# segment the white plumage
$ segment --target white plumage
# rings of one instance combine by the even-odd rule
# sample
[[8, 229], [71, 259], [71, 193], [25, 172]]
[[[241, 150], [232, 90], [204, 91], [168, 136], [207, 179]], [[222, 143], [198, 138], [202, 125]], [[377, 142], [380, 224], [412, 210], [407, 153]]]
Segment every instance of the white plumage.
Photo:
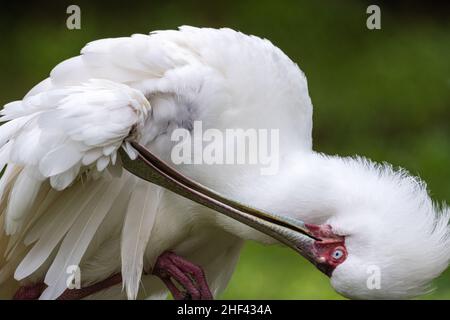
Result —
[[145, 249], [148, 243], [155, 219], [155, 213], [159, 202], [160, 190], [155, 191], [147, 187], [148, 182], [142, 181], [138, 181], [134, 188], [127, 210], [128, 213], [124, 221], [123, 234], [127, 234], [130, 236], [122, 237], [122, 247], [131, 249], [128, 251], [122, 251], [121, 254], [122, 267], [121, 272], [123, 278], [127, 279], [126, 284], [126, 291], [133, 294], [132, 298], [136, 298], [138, 292], [141, 275], [143, 271], [143, 261]]
[[1, 156], [7, 160], [3, 162], [25, 167], [18, 176], [9, 196], [9, 202], [6, 213], [6, 232], [10, 235], [17, 231], [30, 210], [44, 180], [49, 179], [51, 186], [57, 190], [63, 190], [72, 183], [83, 168], [83, 172], [92, 169], [103, 172], [110, 163], [115, 166], [117, 157], [117, 152], [125, 138], [135, 134], [129, 131], [133, 129], [137, 132], [142, 128], [150, 110], [150, 106], [143, 94], [124, 85], [105, 80], [91, 80], [83, 84], [48, 90], [17, 102], [10, 103], [1, 111], [3, 121], [9, 121], [8, 126], [0, 127], [0, 136], [5, 136], [8, 141], [2, 148]]
[[[213, 293], [217, 295], [226, 285], [234, 268], [243, 239], [252, 239], [272, 244], [272, 239], [248, 227], [135, 177], [121, 169], [117, 152], [122, 146], [132, 158], [135, 150], [126, 142], [131, 136], [170, 163], [171, 134], [175, 128], [191, 128], [193, 121], [201, 120], [204, 127], [222, 130], [229, 128], [279, 129], [280, 135], [280, 173], [275, 176], [260, 176], [258, 166], [181, 165], [176, 168], [196, 180], [230, 197], [266, 210], [301, 219], [310, 223], [327, 223], [346, 237], [350, 258], [336, 269], [331, 279], [333, 285], [341, 294], [361, 298], [409, 297], [418, 294], [447, 267], [450, 255], [450, 245], [448, 225], [449, 209], [434, 206], [423, 183], [405, 173], [358, 158], [345, 159], [317, 154], [311, 150], [312, 108], [304, 75], [292, 61], [268, 41], [226, 29], [217, 30], [183, 27], [178, 31], [161, 31], [146, 35], [94, 41], [82, 49], [82, 55], [63, 62], [52, 71], [50, 77], [31, 90], [22, 101], [13, 102], [3, 107], [1, 120], [8, 121], [0, 127], [0, 166], [8, 165], [0, 181], [2, 224], [5, 231], [0, 237], [0, 279], [2, 296], [10, 296], [17, 285], [11, 278], [25, 282], [45, 281], [48, 286], [40, 298], [55, 299], [65, 290], [67, 265], [80, 265], [83, 284], [95, 283], [121, 271], [126, 294], [130, 300], [139, 296], [162, 298], [165, 291], [152, 275], [141, 276], [143, 271], [149, 271], [159, 254], [170, 249], [200, 264], [205, 268]], [[366, 287], [367, 268], [375, 264], [382, 269], [382, 289], [372, 291]], [[120, 285], [92, 297], [123, 297]]]

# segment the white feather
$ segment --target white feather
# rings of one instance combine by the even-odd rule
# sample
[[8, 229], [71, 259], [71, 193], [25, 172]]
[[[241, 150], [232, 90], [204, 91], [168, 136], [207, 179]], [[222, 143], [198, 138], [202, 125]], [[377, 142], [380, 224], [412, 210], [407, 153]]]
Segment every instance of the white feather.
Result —
[[[8, 261], [12, 255], [14, 255], [17, 248], [26, 236], [27, 232], [36, 219], [38, 218], [40, 213], [39, 211], [41, 204], [48, 196], [51, 190], [47, 184], [43, 184], [40, 189], [32, 206], [30, 210], [33, 213], [28, 215], [27, 216], [23, 223], [24, 227], [20, 231], [9, 237], [8, 245], [5, 254]], [[10, 183], [11, 186], [14, 183]]]
[[126, 289], [127, 294], [129, 299], [135, 299], [138, 293], [141, 276], [143, 269], [143, 257], [153, 226], [155, 220], [157, 207], [159, 203], [159, 189], [149, 184], [144, 181], [140, 180], [133, 191], [130, 199], [124, 224], [121, 248], [122, 266], [122, 273], [123, 285]]
[[71, 188], [64, 196], [59, 198], [59, 201], [54, 203], [52, 207], [47, 214], [54, 218], [49, 222], [48, 220], [41, 233], [41, 236], [16, 269], [14, 277], [18, 280], [21, 280], [35, 272], [46, 260], [72, 226], [74, 222], [78, 217], [86, 206], [94, 197], [99, 195], [98, 191], [102, 185], [99, 181], [85, 186], [79, 184]]
[[19, 175], [10, 193], [7, 210], [6, 211], [6, 217], [5, 230], [8, 235], [12, 235], [21, 227], [26, 215], [31, 213], [30, 210], [41, 186], [42, 182], [34, 177], [32, 175], [29, 168], [22, 171]]
[[50, 177], [50, 183], [52, 187], [56, 190], [60, 191], [65, 189], [66, 188], [75, 181], [75, 180], [77, 176], [80, 171], [81, 166], [79, 162], [72, 167], [64, 172], [57, 175], [53, 176]]
[[49, 152], [40, 160], [39, 165], [39, 169], [44, 177], [49, 177], [61, 174], [68, 170], [80, 162], [82, 155], [80, 151], [75, 146], [68, 144], [63, 145], [59, 146]]
[[[9, 160], [10, 152], [12, 144], [11, 142], [8, 142], [0, 148], [0, 171], [2, 171], [5, 166], [8, 162]], [[0, 194], [1, 196], [1, 192]]]
[[[32, 116], [26, 116], [19, 118], [14, 121], [11, 121], [7, 122], [0, 126], [0, 145], [2, 146], [16, 134], [21, 129], [22, 129], [24, 125], [34, 117], [34, 115], [30, 115]], [[4, 121], [9, 120], [4, 117], [3, 116], [0, 120], [0, 121]]]
[[0, 179], [0, 201], [4, 201], [4, 197], [6, 189], [11, 187], [11, 180], [16, 177], [19, 172], [19, 170], [13, 165], [8, 165], [5, 170], [5, 171]]
[[[33, 217], [32, 225], [31, 225], [24, 238], [24, 244], [28, 246], [33, 243], [37, 241], [45, 231], [47, 225], [51, 223], [51, 222], [60, 211], [54, 208], [58, 208], [60, 203], [66, 202], [68, 197], [74, 194], [72, 192], [64, 193], [51, 190], [39, 205], [38, 208]], [[64, 199], [60, 199], [61, 196]]]
[[66, 288], [66, 271], [67, 267], [73, 265], [78, 266], [83, 255], [95, 233], [98, 227], [101, 223], [111, 207], [112, 203], [110, 199], [114, 199], [120, 191], [120, 184], [110, 184], [98, 194], [90, 201], [83, 206], [81, 215], [76, 220], [74, 224], [64, 239], [58, 251], [58, 253], [47, 273], [44, 281], [48, 286], [39, 298], [44, 300], [49, 299], [55, 299], [61, 295]]

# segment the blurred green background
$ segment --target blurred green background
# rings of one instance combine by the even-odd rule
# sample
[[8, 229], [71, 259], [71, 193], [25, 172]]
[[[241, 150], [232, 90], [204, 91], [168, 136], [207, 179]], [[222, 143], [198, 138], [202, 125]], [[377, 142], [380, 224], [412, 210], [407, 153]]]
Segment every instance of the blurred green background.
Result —
[[[406, 168], [426, 180], [435, 199], [441, 201], [450, 200], [450, 5], [423, 1], [373, 2], [381, 7], [382, 29], [373, 31], [366, 29], [366, 7], [371, 3], [364, 1], [189, 1], [101, 2], [60, 1], [50, 2], [38, 1], [20, 6], [13, 4], [2, 4], [0, 15], [1, 44], [0, 57], [0, 104], [21, 98], [34, 84], [46, 77], [53, 66], [65, 59], [78, 54], [85, 43], [98, 38], [124, 36], [134, 33], [147, 33], [152, 30], [173, 28], [185, 24], [197, 26], [228, 27], [269, 39], [297, 62], [308, 77], [311, 97], [314, 104], [314, 137], [316, 149], [327, 153], [345, 155], [361, 154], [378, 161], [387, 161]], [[284, 248], [265, 247], [250, 242], [245, 247], [236, 272], [223, 298], [248, 299], [341, 299], [330, 286], [326, 278], [294, 253]], [[437, 291], [423, 298], [434, 299], [450, 299], [450, 269], [436, 281]], [[67, 30], [65, 22], [67, 17], [66, 9], [69, 4], [79, 4], [81, 8], [81, 30]]]

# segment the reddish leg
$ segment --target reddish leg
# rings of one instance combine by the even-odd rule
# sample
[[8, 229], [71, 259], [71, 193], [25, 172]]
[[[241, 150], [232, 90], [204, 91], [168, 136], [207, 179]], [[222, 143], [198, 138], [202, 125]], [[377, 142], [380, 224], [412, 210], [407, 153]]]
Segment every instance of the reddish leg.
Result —
[[[86, 287], [78, 289], [69, 289], [65, 290], [63, 294], [57, 298], [59, 300], [77, 300], [82, 299], [92, 294], [122, 282], [121, 274], [116, 274], [106, 279]], [[23, 286], [18, 289], [13, 298], [15, 300], [34, 300], [38, 299], [47, 286], [43, 283], [27, 286]]]
[[40, 283], [35, 285], [23, 286], [19, 287], [19, 288], [16, 292], [13, 297], [13, 300], [34, 300], [38, 299], [42, 292], [45, 290], [46, 286], [44, 283]]
[[[157, 276], [162, 280], [173, 295], [174, 299], [179, 300], [189, 299], [196, 300], [212, 300], [213, 298], [206, 280], [203, 270], [199, 267], [172, 252], [165, 252], [160, 255], [153, 269], [153, 274]], [[184, 291], [179, 290], [172, 280], [174, 280], [186, 290]]]
[[[171, 252], [166, 252], [160, 255], [153, 269], [153, 274], [161, 278], [171, 292], [175, 299], [180, 300], [184, 299], [201, 300], [212, 300], [213, 298], [207, 283], [203, 270], [198, 266]], [[122, 282], [121, 274], [116, 274], [102, 281], [86, 287], [78, 289], [67, 289], [57, 300], [75, 300], [84, 298], [92, 294]], [[13, 300], [31, 300], [38, 299], [47, 286], [43, 283], [33, 285], [20, 287], [15, 294]], [[172, 280], [174, 280], [186, 290], [184, 291], [179, 290]]]

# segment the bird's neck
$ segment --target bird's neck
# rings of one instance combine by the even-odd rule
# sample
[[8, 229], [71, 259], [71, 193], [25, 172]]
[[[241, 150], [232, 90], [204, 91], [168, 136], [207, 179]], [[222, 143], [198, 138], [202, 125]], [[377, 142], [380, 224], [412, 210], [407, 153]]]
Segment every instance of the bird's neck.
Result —
[[[295, 155], [284, 161], [280, 167], [278, 174], [271, 176], [256, 176], [243, 178], [238, 182], [239, 186], [224, 192], [234, 199], [257, 208], [274, 214], [288, 216], [302, 220], [307, 223], [322, 224], [335, 217], [336, 213], [343, 210], [349, 204], [349, 199], [353, 200], [358, 198], [361, 194], [358, 181], [364, 179], [364, 168], [360, 173], [355, 175], [353, 168], [354, 163], [359, 161], [352, 159], [326, 156], [318, 153], [308, 153]], [[274, 243], [273, 239], [243, 224], [229, 218], [220, 215], [216, 221], [230, 232], [242, 238], [265, 243]], [[229, 181], [228, 186], [234, 186]]]

